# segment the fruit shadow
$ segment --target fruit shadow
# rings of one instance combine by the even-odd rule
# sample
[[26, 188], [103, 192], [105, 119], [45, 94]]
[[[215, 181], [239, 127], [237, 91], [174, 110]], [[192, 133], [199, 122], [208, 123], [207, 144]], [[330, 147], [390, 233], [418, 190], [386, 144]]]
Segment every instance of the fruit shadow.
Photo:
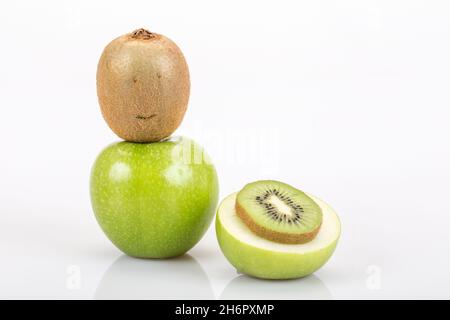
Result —
[[265, 280], [253, 278], [245, 275], [240, 275], [229, 282], [218, 299], [227, 300], [312, 300], [324, 300], [333, 299], [333, 296], [327, 287], [317, 276], [313, 275], [299, 279], [291, 280]]
[[185, 255], [167, 260], [139, 259], [134, 258], [124, 255], [120, 257], [112, 263], [103, 276], [95, 292], [94, 299], [105, 300], [128, 299], [146, 300], [179, 299], [214, 299], [214, 294], [209, 280], [205, 272], [199, 263], [191, 256], [185, 253]]

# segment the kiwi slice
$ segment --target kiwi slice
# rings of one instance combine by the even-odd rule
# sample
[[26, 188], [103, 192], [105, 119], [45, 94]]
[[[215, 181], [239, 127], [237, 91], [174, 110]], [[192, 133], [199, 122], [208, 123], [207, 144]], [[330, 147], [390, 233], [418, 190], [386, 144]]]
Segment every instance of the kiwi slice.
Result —
[[318, 232], [322, 223], [322, 211], [319, 205], [311, 198], [303, 192], [287, 184], [276, 181], [267, 180], [263, 181], [259, 181], [248, 184], [237, 194], [236, 203], [236, 213], [248, 227], [252, 231], [261, 237], [276, 242], [290, 244], [299, 244], [306, 243], [314, 239]]

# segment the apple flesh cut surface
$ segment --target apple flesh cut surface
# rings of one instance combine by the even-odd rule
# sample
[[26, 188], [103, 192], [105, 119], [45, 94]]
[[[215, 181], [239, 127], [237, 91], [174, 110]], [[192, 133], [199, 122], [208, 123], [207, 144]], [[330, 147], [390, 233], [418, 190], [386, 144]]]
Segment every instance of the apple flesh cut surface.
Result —
[[225, 256], [234, 267], [240, 272], [257, 278], [270, 279], [291, 279], [303, 277], [312, 274], [326, 263], [333, 253], [337, 244], [341, 230], [339, 218], [331, 207], [318, 198], [308, 195], [322, 208], [323, 218], [322, 225], [316, 237], [310, 242], [303, 244], [284, 244], [275, 242], [259, 237], [248, 228], [236, 213], [235, 206], [237, 192], [226, 197], [219, 207], [216, 219], [216, 233], [219, 244]]
[[191, 140], [184, 138], [176, 138], [165, 141], [143, 144], [126, 142], [114, 143], [101, 152], [92, 168], [90, 187], [92, 206], [97, 220], [107, 237], [122, 251], [130, 256], [142, 258], [168, 258], [184, 254], [199, 241], [211, 224], [216, 209], [218, 198], [218, 181], [216, 171], [200, 146]]

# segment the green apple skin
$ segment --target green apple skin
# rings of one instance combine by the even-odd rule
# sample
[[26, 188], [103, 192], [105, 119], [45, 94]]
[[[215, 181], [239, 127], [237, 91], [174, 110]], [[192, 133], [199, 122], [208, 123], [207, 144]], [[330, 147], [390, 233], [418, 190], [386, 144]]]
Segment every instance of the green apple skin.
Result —
[[338, 243], [339, 236], [327, 246], [317, 251], [300, 254], [296, 253], [272, 251], [250, 245], [241, 241], [234, 236], [226, 229], [222, 223], [218, 212], [215, 225], [216, 229], [216, 234], [221, 250], [229, 262], [236, 268], [238, 272], [249, 275], [253, 277], [263, 279], [280, 280], [301, 278], [312, 274], [324, 265], [332, 255]]
[[202, 237], [211, 224], [218, 201], [218, 180], [215, 168], [200, 146], [191, 140], [181, 137], [160, 142], [144, 144], [125, 142], [114, 143], [103, 150], [97, 158], [91, 172], [90, 189], [92, 207], [99, 225], [112, 243], [127, 255], [139, 258], [168, 258], [182, 255], [193, 247]]
[[222, 226], [219, 219], [216, 219], [216, 232], [220, 247], [225, 256], [232, 265], [241, 273], [249, 275], [258, 278], [276, 280], [301, 278], [312, 274], [326, 263], [333, 253], [338, 242], [336, 241], [328, 247], [317, 252], [300, 255], [289, 253], [274, 252], [251, 246], [239, 241], [228, 233]]

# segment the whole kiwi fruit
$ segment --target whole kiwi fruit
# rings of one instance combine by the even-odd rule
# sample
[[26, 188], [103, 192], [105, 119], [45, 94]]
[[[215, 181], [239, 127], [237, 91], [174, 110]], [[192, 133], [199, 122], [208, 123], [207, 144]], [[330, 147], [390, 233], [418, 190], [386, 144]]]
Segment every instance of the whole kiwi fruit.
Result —
[[142, 29], [138, 29], [133, 32], [120, 36], [109, 43], [104, 50], [98, 63], [97, 76], [97, 91], [99, 102], [103, 116], [110, 128], [122, 139], [133, 142], [155, 142], [170, 136], [179, 126], [186, 112], [190, 91], [190, 80], [188, 67], [182, 52], [175, 43], [165, 36]]

